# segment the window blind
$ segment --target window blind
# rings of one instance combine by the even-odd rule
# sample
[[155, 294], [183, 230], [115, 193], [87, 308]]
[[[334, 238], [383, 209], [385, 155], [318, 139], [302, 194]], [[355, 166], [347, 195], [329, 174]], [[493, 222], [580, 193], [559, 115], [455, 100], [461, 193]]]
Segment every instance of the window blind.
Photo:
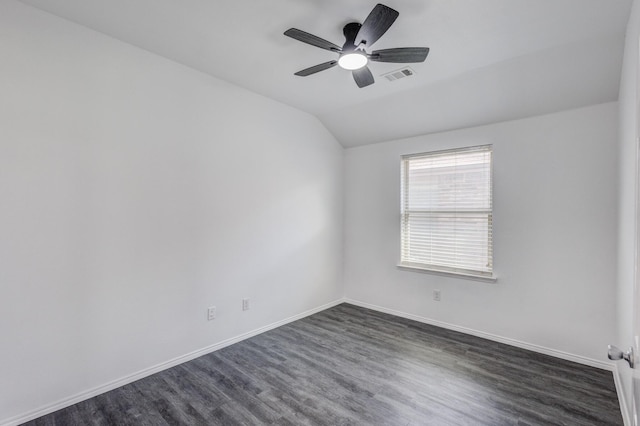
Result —
[[402, 156], [401, 253], [400, 265], [441, 271], [492, 277], [493, 271], [492, 226], [492, 147], [488, 145], [475, 147]]

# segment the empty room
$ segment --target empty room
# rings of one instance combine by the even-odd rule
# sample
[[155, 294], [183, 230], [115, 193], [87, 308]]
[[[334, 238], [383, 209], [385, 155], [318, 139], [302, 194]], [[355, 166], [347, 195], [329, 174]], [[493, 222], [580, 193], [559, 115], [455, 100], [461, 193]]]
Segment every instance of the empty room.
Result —
[[391, 0], [384, 2], [297, 0], [0, 0], [0, 425], [637, 425], [640, 411], [640, 291], [639, 145], [640, 137], [640, 0]]

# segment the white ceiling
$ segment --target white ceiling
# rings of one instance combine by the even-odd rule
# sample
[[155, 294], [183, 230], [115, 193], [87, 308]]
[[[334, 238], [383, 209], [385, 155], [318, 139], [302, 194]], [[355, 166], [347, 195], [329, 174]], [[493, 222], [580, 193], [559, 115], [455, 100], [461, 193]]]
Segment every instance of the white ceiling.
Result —
[[376, 79], [374, 85], [359, 90], [349, 72], [336, 67], [308, 77], [295, 77], [294, 72], [335, 58], [335, 54], [285, 37], [282, 33], [292, 26], [339, 44], [343, 44], [342, 26], [351, 21], [362, 22], [376, 2], [347, 0], [21, 0], [26, 3], [224, 80], [316, 115], [344, 146], [355, 146], [416, 135], [501, 121], [616, 100], [618, 95], [624, 35], [632, 0], [386, 0], [385, 4], [399, 11], [399, 19], [375, 45], [375, 49], [423, 45], [432, 49], [425, 63], [411, 65], [416, 75], [390, 83], [379, 75], [401, 68], [400, 64], [372, 63], [370, 67]]

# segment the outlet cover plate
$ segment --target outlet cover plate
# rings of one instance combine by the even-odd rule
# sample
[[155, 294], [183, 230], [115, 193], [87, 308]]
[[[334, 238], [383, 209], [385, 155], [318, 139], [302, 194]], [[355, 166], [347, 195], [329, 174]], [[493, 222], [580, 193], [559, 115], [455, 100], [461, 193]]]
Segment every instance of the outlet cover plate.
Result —
[[216, 318], [216, 307], [214, 306], [207, 308], [207, 319], [210, 321]]

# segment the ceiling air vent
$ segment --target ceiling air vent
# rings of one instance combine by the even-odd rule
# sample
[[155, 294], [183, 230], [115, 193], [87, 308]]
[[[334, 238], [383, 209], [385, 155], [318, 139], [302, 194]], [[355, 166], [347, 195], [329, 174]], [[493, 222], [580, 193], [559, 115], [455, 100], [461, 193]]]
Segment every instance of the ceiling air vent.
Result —
[[384, 77], [389, 81], [393, 81], [412, 76], [416, 73], [411, 69], [412, 68], [406, 67], [386, 74], [381, 75]]

